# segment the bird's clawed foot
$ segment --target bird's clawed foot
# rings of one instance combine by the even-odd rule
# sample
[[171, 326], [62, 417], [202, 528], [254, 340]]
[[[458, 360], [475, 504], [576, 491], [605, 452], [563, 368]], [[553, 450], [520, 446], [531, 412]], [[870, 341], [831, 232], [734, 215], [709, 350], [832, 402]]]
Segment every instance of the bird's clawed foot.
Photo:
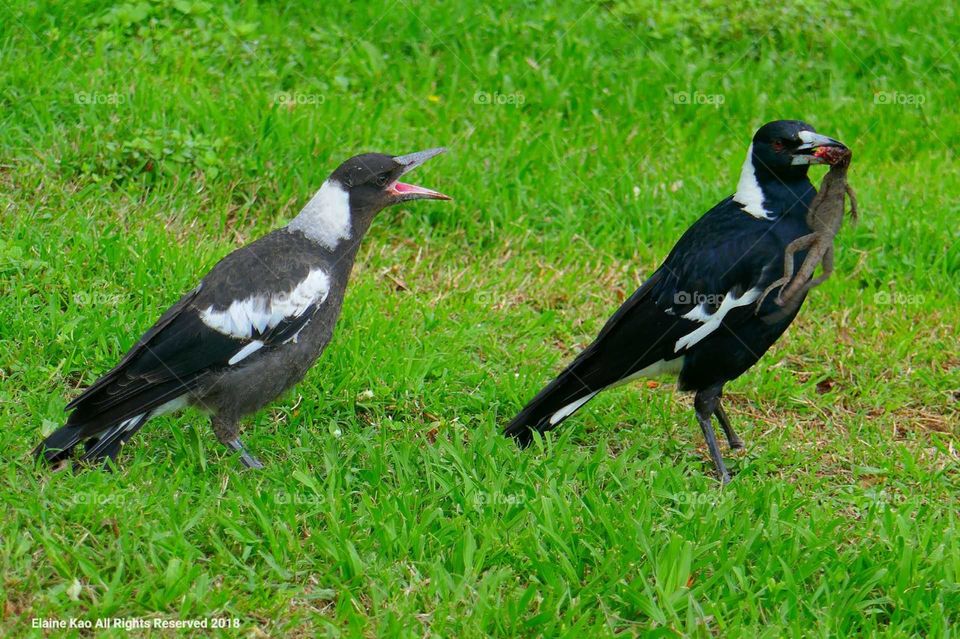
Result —
[[714, 412], [724, 431], [730, 448], [734, 450], [739, 450], [745, 448], [745, 443], [735, 432], [718, 398]]
[[264, 468], [263, 463], [249, 453], [238, 438], [226, 442], [226, 445], [232, 450], [239, 453], [241, 461], [246, 467], [254, 469], [260, 469]]
[[[731, 479], [724, 462], [711, 421], [711, 416], [716, 413], [723, 427], [732, 449], [735, 443], [744, 444], [733, 431], [725, 414], [719, 404], [722, 386], [719, 386], [697, 392], [694, 399], [695, 412], [708, 446], [709, 451], [720, 479], [725, 486]], [[724, 417], [719, 417], [722, 412]]]

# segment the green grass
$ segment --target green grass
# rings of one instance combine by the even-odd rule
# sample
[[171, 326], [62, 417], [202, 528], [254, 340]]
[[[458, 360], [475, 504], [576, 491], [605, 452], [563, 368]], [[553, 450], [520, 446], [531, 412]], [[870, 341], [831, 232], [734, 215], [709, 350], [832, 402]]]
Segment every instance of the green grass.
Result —
[[[956, 636], [960, 613], [960, 548], [958, 423], [960, 303], [958, 18], [956, 6], [928, 0], [851, 7], [839, 2], [549, 2], [220, 4], [179, 0], [53, 3], [0, 0], [0, 444], [7, 453], [0, 475], [0, 635], [41, 635], [32, 618], [237, 618], [240, 628], [209, 632], [228, 635], [459, 636]], [[612, 311], [658, 264], [687, 225], [733, 190], [750, 134], [767, 119], [804, 118], [852, 147], [862, 221], [841, 231], [836, 274], [812, 294], [799, 319], [757, 366], [727, 388], [731, 412], [749, 447], [728, 458], [738, 477], [725, 489], [715, 481], [688, 399], [669, 384], [640, 384], [605, 393], [543, 444], [521, 454], [497, 429], [596, 332]], [[65, 402], [104, 371], [219, 257], [288, 220], [341, 160], [364, 149], [403, 153], [443, 144], [452, 150], [420, 171], [416, 181], [452, 194], [454, 203], [420, 203], [383, 212], [364, 242], [334, 341], [301, 386], [247, 423], [245, 441], [269, 467], [249, 473], [219, 447], [199, 414], [156, 420], [124, 452], [119, 473], [36, 473], [28, 453], [44, 432], [62, 423]]]

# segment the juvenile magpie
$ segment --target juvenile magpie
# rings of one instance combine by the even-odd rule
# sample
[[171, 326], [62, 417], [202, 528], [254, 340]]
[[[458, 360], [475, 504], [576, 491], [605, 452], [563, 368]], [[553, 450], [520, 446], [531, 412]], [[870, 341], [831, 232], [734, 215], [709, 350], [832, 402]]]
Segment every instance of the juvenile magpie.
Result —
[[784, 120], [767, 123], [758, 130], [748, 148], [736, 192], [707, 212], [684, 233], [663, 263], [609, 319], [594, 342], [548, 385], [507, 425], [504, 431], [522, 446], [530, 445], [534, 431], [542, 433], [554, 428], [603, 390], [637, 378], [670, 373], [678, 376], [678, 389], [695, 392], [694, 408], [716, 469], [724, 483], [730, 481], [710, 419], [715, 414], [732, 448], [743, 448], [743, 441], [736, 435], [721, 404], [722, 386], [750, 369], [787, 328], [799, 310], [803, 297], [786, 309], [774, 303], [774, 295], [758, 303], [761, 293], [783, 273], [785, 248], [792, 241], [811, 232], [805, 217], [816, 191], [806, 175], [810, 164], [828, 164], [843, 156], [836, 151], [846, 148], [840, 142], [818, 134], [805, 122]]
[[245, 466], [259, 468], [263, 465], [246, 451], [237, 434], [240, 417], [257, 411], [302, 379], [331, 339], [359, 244], [377, 212], [390, 205], [417, 199], [451, 199], [439, 192], [398, 181], [400, 177], [446, 149], [438, 148], [406, 155], [361, 154], [346, 161], [332, 173], [291, 223], [227, 255], [144, 334], [116, 366], [66, 406], [70, 413], [65, 425], [46, 438], [34, 451], [37, 457], [51, 463], [77, 457], [76, 448], [82, 442], [81, 463], [115, 459], [120, 449], [151, 417], [192, 406], [208, 414], [218, 441], [237, 452]]

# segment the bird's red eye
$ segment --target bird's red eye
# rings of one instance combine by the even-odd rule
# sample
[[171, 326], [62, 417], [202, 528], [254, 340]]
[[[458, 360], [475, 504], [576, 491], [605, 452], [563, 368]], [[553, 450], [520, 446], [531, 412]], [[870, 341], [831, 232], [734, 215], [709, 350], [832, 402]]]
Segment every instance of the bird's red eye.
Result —
[[779, 140], [775, 140], [772, 144], [773, 149], [778, 152], [782, 151], [784, 147], [783, 141]]

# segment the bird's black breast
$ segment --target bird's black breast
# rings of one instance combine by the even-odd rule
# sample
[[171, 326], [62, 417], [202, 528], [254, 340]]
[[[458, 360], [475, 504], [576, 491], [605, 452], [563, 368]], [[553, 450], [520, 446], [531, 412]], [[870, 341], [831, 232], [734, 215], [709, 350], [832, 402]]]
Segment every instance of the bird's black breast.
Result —
[[[735, 293], [741, 295], [750, 290], [762, 291], [784, 274], [784, 254], [787, 246], [794, 240], [811, 232], [805, 218], [807, 209], [815, 193], [813, 187], [792, 190], [782, 200], [773, 219], [758, 219], [744, 212], [737, 203], [728, 198], [719, 204], [689, 229], [664, 263], [665, 278], [655, 295], [659, 304], [665, 306], [674, 301], [674, 312], [681, 315], [702, 301], [707, 311], [715, 312], [726, 294]], [[795, 318], [803, 300], [786, 311], [775, 302], [776, 295], [769, 295], [758, 306], [755, 302], [736, 309], [727, 314], [719, 328], [686, 350], [684, 364], [678, 381], [680, 389], [691, 390], [702, 389], [734, 379], [753, 366], [781, 335]], [[803, 261], [804, 253], [796, 253], [795, 264]], [[676, 305], [678, 299], [690, 305]]]

